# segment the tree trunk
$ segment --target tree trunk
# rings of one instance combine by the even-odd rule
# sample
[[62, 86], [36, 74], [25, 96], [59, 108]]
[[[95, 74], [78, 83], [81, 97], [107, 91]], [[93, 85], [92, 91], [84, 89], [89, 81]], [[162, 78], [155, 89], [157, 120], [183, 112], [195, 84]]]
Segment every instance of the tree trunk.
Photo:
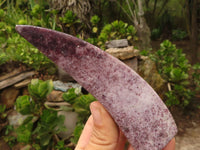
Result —
[[65, 14], [67, 10], [71, 10], [73, 13], [77, 15], [77, 16], [82, 22], [83, 23], [90, 29], [91, 29], [90, 23], [91, 11], [92, 11], [90, 1], [88, 0], [48, 0], [49, 4], [50, 4], [50, 8], [52, 8], [59, 11], [61, 14], [61, 16], [65, 16], [63, 15]]
[[144, 50], [144, 49], [147, 50], [151, 48], [151, 38], [150, 40], [151, 33], [149, 28], [148, 25], [147, 25], [145, 20], [141, 21], [144, 23], [136, 25], [135, 25], [137, 32], [137, 36], [138, 34], [139, 41], [138, 45], [137, 45], [139, 49]]
[[[147, 50], [151, 48], [151, 38], [150, 40], [151, 33], [149, 27], [146, 22], [146, 20], [144, 16], [144, 7], [143, 0], [135, 0], [129, 1], [131, 0], [124, 0], [125, 4], [128, 6], [128, 10], [125, 10], [122, 5], [123, 4], [119, 4], [116, 0], [115, 2], [120, 6], [127, 16], [133, 23], [137, 31], [137, 33], [138, 39], [139, 39], [137, 43], [135, 43], [138, 48], [142, 50]], [[147, 0], [146, 1], [146, 6], [149, 1]], [[130, 4], [133, 3], [133, 5]]]
[[198, 33], [197, 18], [197, 0], [192, 0], [191, 3], [191, 10], [190, 8], [191, 14], [191, 19], [190, 34], [191, 32], [190, 37], [190, 46], [192, 51], [191, 58], [192, 56], [191, 61], [192, 59], [191, 63], [193, 64], [197, 62], [198, 60]]
[[138, 3], [138, 17], [137, 21], [138, 20], [136, 23], [135, 21], [134, 24], [137, 30], [137, 32], [139, 39], [139, 47], [142, 51], [143, 49], [147, 50], [151, 48], [151, 42], [150, 35], [151, 37], [151, 32], [148, 25], [147, 26], [146, 19], [144, 17], [144, 13], [142, 0], [138, 0], [137, 5]]

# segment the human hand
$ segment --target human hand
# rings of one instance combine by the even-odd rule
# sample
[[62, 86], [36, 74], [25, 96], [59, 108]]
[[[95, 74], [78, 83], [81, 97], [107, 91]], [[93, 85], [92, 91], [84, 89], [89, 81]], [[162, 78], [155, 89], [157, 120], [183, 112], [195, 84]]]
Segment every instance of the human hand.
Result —
[[[100, 103], [96, 101], [96, 102], [91, 103], [90, 108], [92, 114], [87, 121], [82, 133], [79, 139], [77, 146], [76, 146], [75, 150], [124, 150], [125, 146], [125, 144], [127, 141], [125, 137], [109, 114]], [[175, 139], [173, 138], [163, 150], [175, 150]], [[130, 145], [129, 144], [128, 150], [134, 150], [132, 146]]]

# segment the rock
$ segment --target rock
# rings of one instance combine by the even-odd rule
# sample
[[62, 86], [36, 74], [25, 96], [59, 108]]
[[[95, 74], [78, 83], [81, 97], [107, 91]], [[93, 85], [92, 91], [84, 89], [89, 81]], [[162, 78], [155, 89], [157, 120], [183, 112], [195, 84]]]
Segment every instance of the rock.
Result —
[[107, 42], [106, 43], [106, 47], [109, 48], [119, 48], [128, 47], [128, 40], [126, 39], [122, 39], [118, 40], [114, 40]]
[[110, 48], [106, 50], [106, 52], [117, 58], [121, 60], [124, 60], [132, 58], [139, 55], [139, 50], [133, 48], [133, 46], [128, 46], [130, 47], [120, 48]]
[[64, 101], [62, 97], [63, 92], [61, 91], [57, 91], [53, 90], [47, 97], [47, 101], [52, 101], [57, 102]]
[[18, 112], [15, 110], [11, 111], [8, 115], [7, 120], [8, 118], [9, 125], [12, 125], [14, 128], [15, 129], [20, 126], [27, 117], [27, 115], [23, 115]]
[[13, 107], [16, 99], [19, 94], [20, 91], [14, 88], [15, 87], [12, 87], [4, 89], [2, 93], [1, 94], [0, 104], [5, 104], [6, 106], [6, 108], [10, 108]]
[[75, 80], [67, 73], [62, 69], [60, 68], [58, 68], [58, 74], [59, 78], [58, 76], [59, 80], [61, 80], [63, 82], [75, 82]]
[[60, 111], [59, 110], [58, 115], [64, 115], [65, 117], [65, 119], [64, 124], [67, 129], [66, 131], [63, 131], [58, 134], [61, 138], [67, 138], [72, 135], [73, 132], [76, 126], [76, 125], [78, 118], [78, 114], [75, 112], [67, 111], [69, 112], [64, 111]]
[[125, 60], [122, 61], [132, 69], [137, 72], [138, 70], [138, 61], [137, 57], [133, 57], [133, 58]]
[[133, 46], [128, 46], [130, 47], [122, 48], [111, 48], [106, 50], [106, 52], [119, 59], [131, 68], [136, 71], [138, 70], [138, 60], [136, 56], [140, 55], [139, 54], [139, 50], [133, 48]]
[[65, 92], [69, 89], [72, 88], [76, 88], [81, 89], [81, 86], [77, 83], [67, 82], [69, 83], [62, 83], [64, 82], [57, 80], [59, 81], [53, 81], [54, 88], [55, 90], [59, 90]]
[[139, 62], [138, 71], [138, 72], [144, 79], [145, 80], [150, 84], [163, 100], [164, 96], [164, 95], [167, 90], [167, 87], [166, 82], [161, 76], [158, 72], [155, 64], [150, 58], [145, 57], [145, 59], [143, 59], [143, 60]]

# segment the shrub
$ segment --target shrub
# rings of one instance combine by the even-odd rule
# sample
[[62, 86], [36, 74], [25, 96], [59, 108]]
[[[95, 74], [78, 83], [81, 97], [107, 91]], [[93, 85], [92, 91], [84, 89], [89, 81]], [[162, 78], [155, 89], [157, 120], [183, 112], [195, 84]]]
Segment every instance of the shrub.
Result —
[[194, 96], [194, 92], [189, 89], [189, 83], [190, 85], [189, 79], [189, 75], [188, 71], [192, 68], [185, 56], [185, 54], [183, 54], [181, 49], [177, 49], [175, 45], [170, 42], [169, 40], [166, 40], [160, 44], [160, 48], [158, 51], [151, 55], [151, 57], [156, 63], [158, 71], [161, 75], [168, 83], [169, 87], [170, 87], [168, 92], [166, 94], [167, 99], [166, 102], [167, 106], [171, 106], [178, 105], [182, 107], [186, 107], [191, 101], [192, 97]]
[[[47, 100], [47, 96], [53, 89], [53, 84], [51, 80], [44, 81], [36, 79], [33, 79], [29, 85], [28, 84], [28, 89], [30, 96], [26, 95], [18, 97], [16, 101], [16, 110], [23, 115], [26, 115], [26, 118], [20, 126], [16, 130], [17, 138], [17, 142], [21, 143], [28, 144], [36, 149], [47, 149], [58, 148], [70, 150], [70, 148], [66, 148], [63, 143], [65, 139], [57, 143], [54, 139], [55, 135], [66, 129], [64, 125], [65, 116], [59, 115], [56, 109], [50, 108], [43, 103]], [[67, 139], [68, 143], [70, 140], [74, 145], [77, 143], [83, 129], [85, 123], [89, 117], [90, 113], [89, 106], [92, 101], [95, 101], [95, 98], [91, 94], [83, 95], [79, 89], [70, 88], [65, 94], [64, 92], [63, 95], [64, 100], [70, 103], [72, 107], [66, 106], [62, 107], [61, 109], [66, 111], [73, 110], [78, 113], [78, 121], [73, 134], [70, 139]], [[12, 139], [8, 139], [8, 143], [14, 140]], [[2, 107], [2, 112], [4, 111], [4, 107]]]
[[83, 95], [76, 94], [76, 89], [73, 88], [67, 91], [67, 92], [63, 94], [63, 97], [66, 102], [70, 103], [75, 111], [76, 112], [79, 114], [79, 119], [80, 123], [85, 123], [88, 118], [90, 114], [90, 110], [89, 107], [90, 103], [96, 100], [91, 94]]
[[151, 38], [152, 40], [156, 40], [156, 39], [160, 38], [161, 33], [160, 29], [156, 28], [152, 30], [151, 33]]
[[187, 37], [187, 32], [185, 31], [179, 30], [181, 29], [175, 29], [177, 30], [172, 30], [172, 40], [174, 41], [178, 40], [182, 40]]
[[23, 122], [17, 129], [16, 131], [17, 135], [17, 141], [20, 142], [28, 144], [36, 144], [40, 145], [40, 148], [47, 148], [52, 146], [53, 145], [49, 143], [53, 140], [53, 136], [63, 130], [65, 130], [64, 123], [64, 116], [59, 116], [57, 115], [57, 111], [45, 108], [44, 103], [46, 99], [46, 96], [51, 92], [53, 88], [53, 84], [51, 80], [45, 81], [40, 80], [36, 79], [33, 79], [29, 85], [28, 91], [29, 89], [30, 96], [25, 95], [23, 96], [18, 97], [16, 101], [16, 107], [17, 111], [21, 113], [23, 115], [27, 115], [27, 117]]
[[45, 11], [45, 7], [42, 5], [36, 4], [35, 2], [31, 1], [27, 2], [28, 8], [27, 10], [27, 7], [23, 8], [17, 7], [18, 5], [14, 6], [14, 3], [8, 1], [7, 6], [5, 10], [1, 9], [0, 10], [0, 60], [0, 64], [4, 64], [8, 61], [16, 61], [21, 62], [37, 70], [38, 70], [42, 67], [46, 67], [47, 66], [52, 65], [51, 61], [34, 47], [30, 44], [18, 34], [16, 33], [15, 29], [15, 25], [18, 24], [25, 24], [34, 25], [51, 28], [60, 30], [59, 29], [55, 24], [56, 15], [56, 11]]
[[115, 21], [110, 24], [105, 25], [101, 31], [99, 36], [98, 37], [98, 41], [97, 45], [101, 47], [103, 49], [105, 48], [104, 43], [105, 45], [106, 41], [108, 41], [118, 39], [126, 39], [131, 43], [133, 43], [133, 41], [137, 40], [136, 34], [136, 30], [134, 26], [130, 25], [127, 25], [129, 24], [122, 22], [124, 21], [119, 21], [117, 20]]
[[192, 66], [193, 70], [194, 70], [192, 75], [193, 79], [193, 80], [195, 87], [196, 92], [199, 92], [200, 90], [200, 63], [196, 63], [198, 64], [195, 64]]

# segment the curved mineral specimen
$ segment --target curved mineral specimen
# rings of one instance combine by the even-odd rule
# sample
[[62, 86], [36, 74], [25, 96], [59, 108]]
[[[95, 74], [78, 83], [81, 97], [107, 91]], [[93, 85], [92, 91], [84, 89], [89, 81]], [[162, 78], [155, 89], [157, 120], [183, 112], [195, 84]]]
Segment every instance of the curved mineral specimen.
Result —
[[170, 113], [164, 103], [152, 88], [134, 71], [117, 59], [91, 44], [70, 35], [48, 29], [38, 27], [22, 25], [17, 25], [16, 29], [21, 35], [41, 51], [59, 66], [69, 74], [86, 89], [101, 102], [114, 119], [115, 121], [124, 133], [128, 140], [136, 150], [160, 150], [174, 137], [177, 132], [177, 127]]

